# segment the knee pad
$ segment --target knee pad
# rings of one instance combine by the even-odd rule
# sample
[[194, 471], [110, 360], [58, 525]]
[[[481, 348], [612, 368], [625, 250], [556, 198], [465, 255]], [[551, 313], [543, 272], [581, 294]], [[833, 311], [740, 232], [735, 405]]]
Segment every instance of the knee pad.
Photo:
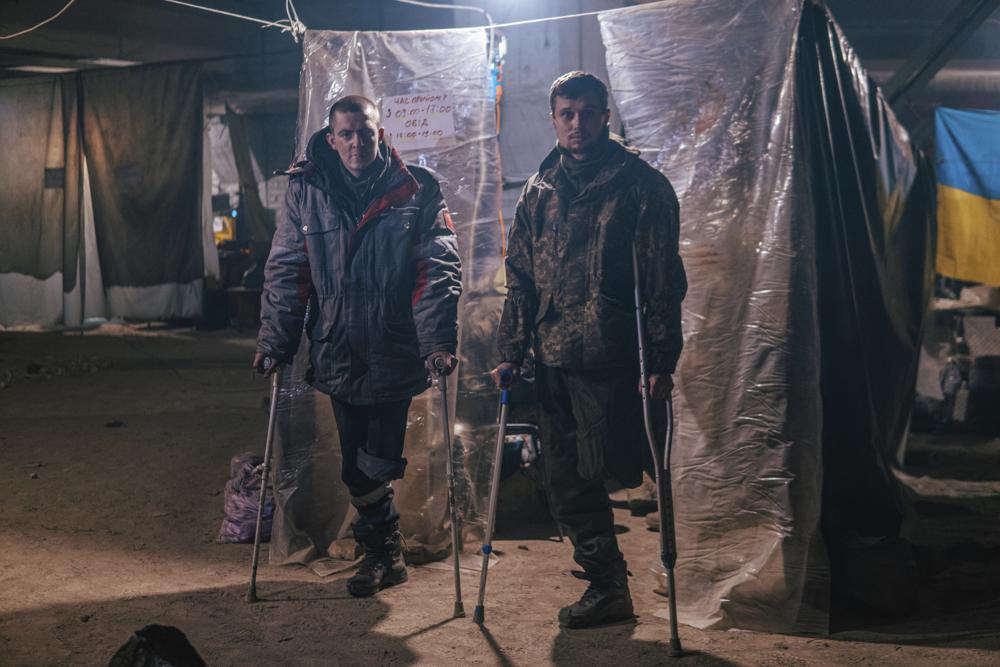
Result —
[[358, 509], [380, 504], [386, 497], [393, 494], [393, 490], [390, 484], [387, 482], [380, 485], [371, 491], [361, 496], [351, 496], [351, 504]]
[[386, 482], [403, 478], [407, 462], [406, 458], [394, 459], [385, 459], [374, 456], [363, 449], [357, 451], [357, 468], [373, 481]]

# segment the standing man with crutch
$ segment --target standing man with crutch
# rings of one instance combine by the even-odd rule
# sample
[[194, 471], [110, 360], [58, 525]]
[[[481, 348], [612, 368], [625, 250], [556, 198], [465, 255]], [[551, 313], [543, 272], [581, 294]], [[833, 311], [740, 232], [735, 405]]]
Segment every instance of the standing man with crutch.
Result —
[[406, 465], [403, 450], [410, 399], [428, 388], [428, 372], [449, 375], [457, 365], [457, 307], [461, 289], [461, 268], [454, 226], [436, 179], [425, 169], [404, 163], [397, 152], [384, 142], [376, 105], [365, 97], [347, 96], [332, 104], [328, 126], [315, 133], [307, 145], [306, 160], [290, 169], [284, 213], [280, 216], [265, 270], [261, 309], [261, 324], [253, 366], [263, 373], [273, 373], [278, 365], [291, 362], [304, 330], [311, 341], [308, 380], [315, 389], [330, 395], [342, 453], [342, 476], [359, 516], [351, 528], [364, 550], [364, 560], [346, 585], [351, 595], [364, 598], [407, 579], [391, 481], [403, 477]]
[[603, 482], [610, 477], [630, 488], [641, 484], [643, 467], [653, 470], [644, 433], [636, 322], [633, 312], [632, 242], [638, 248], [637, 269], [643, 300], [649, 397], [661, 406], [671, 393], [673, 375], [682, 347], [680, 305], [686, 291], [686, 278], [678, 250], [679, 228], [678, 201], [668, 180], [609, 132], [608, 88], [597, 78], [582, 72], [570, 72], [555, 80], [550, 91], [550, 106], [557, 144], [525, 186], [510, 231], [505, 265], [508, 291], [497, 336], [502, 363], [493, 371], [496, 380], [505, 372], [516, 373], [530, 348], [536, 359], [536, 390], [541, 407], [541, 431], [551, 511], [568, 532], [574, 547], [574, 557], [590, 584], [579, 600], [559, 611], [559, 624], [568, 628], [585, 628], [634, 617], [626, 565], [615, 536], [612, 509]]

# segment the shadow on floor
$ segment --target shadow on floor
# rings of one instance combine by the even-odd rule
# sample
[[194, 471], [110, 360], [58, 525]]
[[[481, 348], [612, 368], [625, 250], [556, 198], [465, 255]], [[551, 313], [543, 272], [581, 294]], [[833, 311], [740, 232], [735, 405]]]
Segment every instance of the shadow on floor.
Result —
[[682, 664], [686, 667], [734, 667], [738, 664], [700, 651], [686, 651], [680, 658], [669, 658], [667, 641], [651, 641], [634, 639], [633, 635], [637, 626], [634, 622], [581, 630], [561, 629], [555, 640], [551, 657], [552, 663], [558, 667], [579, 667], [583, 665], [619, 665]]
[[374, 597], [363, 601], [332, 593], [342, 589], [343, 583], [295, 586], [293, 590], [273, 582], [262, 584], [260, 603], [244, 603], [244, 586], [50, 607], [0, 616], [0, 634], [4, 639], [4, 664], [32, 665], [71, 664], [104, 665], [133, 632], [150, 623], [175, 626], [180, 629], [209, 665], [260, 664], [413, 664], [418, 659], [403, 639], [380, 633], [375, 629], [386, 617], [390, 606]]

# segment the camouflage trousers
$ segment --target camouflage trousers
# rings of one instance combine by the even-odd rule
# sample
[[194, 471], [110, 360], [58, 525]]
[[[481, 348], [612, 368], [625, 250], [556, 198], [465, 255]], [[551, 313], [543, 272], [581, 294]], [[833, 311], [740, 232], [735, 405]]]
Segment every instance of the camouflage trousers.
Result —
[[606, 479], [616, 479], [626, 486], [638, 486], [650, 458], [643, 434], [641, 399], [638, 392], [638, 370], [629, 368], [604, 371], [575, 371], [538, 365], [536, 372], [536, 390], [541, 409], [541, 438], [550, 509], [555, 519], [563, 525], [574, 546], [574, 559], [592, 579], [599, 581], [610, 578], [617, 564], [623, 560], [615, 535], [612, 508], [604, 483]]

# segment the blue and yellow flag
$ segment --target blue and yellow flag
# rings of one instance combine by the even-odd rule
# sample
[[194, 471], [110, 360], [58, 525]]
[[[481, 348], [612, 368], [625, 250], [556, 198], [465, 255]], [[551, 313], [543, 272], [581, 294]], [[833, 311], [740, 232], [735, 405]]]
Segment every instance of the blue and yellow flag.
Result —
[[938, 108], [936, 115], [936, 138], [938, 170], [938, 225], [937, 272], [945, 276], [992, 285], [1000, 285], [1000, 111], [978, 111]]

